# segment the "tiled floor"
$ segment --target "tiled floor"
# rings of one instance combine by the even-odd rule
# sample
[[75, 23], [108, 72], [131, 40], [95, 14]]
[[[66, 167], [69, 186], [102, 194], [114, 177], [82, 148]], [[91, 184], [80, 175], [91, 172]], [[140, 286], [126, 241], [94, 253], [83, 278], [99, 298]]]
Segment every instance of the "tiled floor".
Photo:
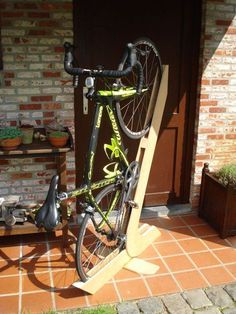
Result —
[[63, 250], [60, 234], [50, 235], [42, 234], [6, 237], [1, 238], [0, 253], [0, 313], [39, 313], [51, 309], [59, 310], [82, 307], [106, 303], [110, 303], [158, 295], [214, 285], [218, 285], [236, 281], [236, 237], [232, 237], [225, 240], [220, 239], [214, 230], [202, 220], [194, 215], [184, 215], [169, 217], [161, 217], [153, 219], [146, 219], [145, 222], [158, 226], [161, 233], [160, 237], [142, 253], [141, 257], [160, 266], [158, 273], [153, 276], [143, 276], [127, 270], [122, 270], [100, 290], [93, 296], [73, 287], [72, 283], [78, 279], [74, 266], [73, 254], [74, 250], [74, 238], [71, 236], [71, 245]]

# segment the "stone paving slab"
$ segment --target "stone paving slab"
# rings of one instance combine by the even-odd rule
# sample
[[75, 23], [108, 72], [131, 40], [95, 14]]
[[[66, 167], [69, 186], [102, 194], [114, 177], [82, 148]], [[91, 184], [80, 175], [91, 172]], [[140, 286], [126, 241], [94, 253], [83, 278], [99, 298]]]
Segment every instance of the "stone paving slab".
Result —
[[236, 314], [236, 283], [232, 283], [224, 286], [216, 286], [203, 289], [196, 289], [173, 294], [166, 295], [158, 297], [152, 297], [135, 301], [125, 302], [118, 304], [116, 308], [118, 314]]

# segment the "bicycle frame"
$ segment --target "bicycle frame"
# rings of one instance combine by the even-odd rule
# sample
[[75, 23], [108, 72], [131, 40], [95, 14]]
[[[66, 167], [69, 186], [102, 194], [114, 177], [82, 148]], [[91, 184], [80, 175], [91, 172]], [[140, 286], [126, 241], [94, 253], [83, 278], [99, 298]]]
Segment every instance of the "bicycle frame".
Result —
[[[121, 88], [116, 91], [98, 91], [96, 98], [96, 106], [93, 120], [92, 131], [84, 171], [83, 183], [81, 185], [78, 189], [66, 193], [66, 198], [76, 197], [84, 194], [85, 196], [87, 206], [86, 211], [93, 213], [96, 209], [102, 218], [102, 222], [99, 225], [99, 227], [105, 223], [111, 228], [108, 218], [111, 210], [104, 214], [93, 196], [92, 191], [102, 188], [111, 184], [122, 182], [122, 174], [116, 173], [114, 172], [110, 177], [94, 182], [92, 180], [94, 165], [94, 158], [96, 153], [99, 134], [100, 127], [102, 122], [103, 114], [105, 109], [107, 113], [113, 132], [112, 140], [114, 145], [114, 149], [118, 155], [119, 161], [119, 166], [121, 163], [126, 170], [129, 165], [129, 163], [126, 157], [122, 140], [115, 111], [113, 104], [113, 100], [121, 100], [132, 96], [136, 94], [136, 90], [132, 88], [125, 89]], [[112, 148], [112, 145], [105, 144], [104, 147]], [[65, 200], [65, 197], [61, 198]]]

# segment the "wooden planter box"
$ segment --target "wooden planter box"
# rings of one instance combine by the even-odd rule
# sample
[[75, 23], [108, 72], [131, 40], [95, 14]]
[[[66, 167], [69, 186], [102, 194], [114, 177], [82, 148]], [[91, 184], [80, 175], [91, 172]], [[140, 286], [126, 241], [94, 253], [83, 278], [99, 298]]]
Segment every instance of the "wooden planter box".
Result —
[[230, 186], [226, 187], [219, 182], [209, 171], [208, 164], [205, 164], [202, 173], [202, 178], [200, 196], [199, 216], [204, 219], [214, 228], [218, 231], [221, 238], [225, 238], [228, 236], [236, 235], [236, 189]]

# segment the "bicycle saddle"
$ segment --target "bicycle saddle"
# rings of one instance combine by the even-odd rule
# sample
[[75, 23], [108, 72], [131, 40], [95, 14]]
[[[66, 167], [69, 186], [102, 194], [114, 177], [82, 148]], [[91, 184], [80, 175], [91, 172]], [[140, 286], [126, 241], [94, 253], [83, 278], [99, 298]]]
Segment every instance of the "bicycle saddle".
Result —
[[59, 179], [59, 175], [56, 175], [52, 177], [50, 184], [48, 193], [45, 201], [43, 205], [38, 211], [35, 217], [35, 223], [38, 228], [43, 227], [48, 231], [52, 231], [59, 223], [60, 221], [60, 217], [59, 213], [57, 209], [56, 200], [57, 187]]

